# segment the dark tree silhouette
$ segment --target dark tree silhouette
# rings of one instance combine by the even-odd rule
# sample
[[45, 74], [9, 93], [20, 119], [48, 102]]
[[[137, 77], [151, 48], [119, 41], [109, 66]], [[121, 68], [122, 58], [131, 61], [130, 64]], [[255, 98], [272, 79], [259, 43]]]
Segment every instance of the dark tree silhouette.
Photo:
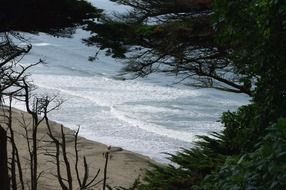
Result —
[[10, 189], [10, 185], [8, 172], [7, 159], [7, 134], [5, 129], [0, 126], [0, 148], [1, 152], [0, 157], [0, 181], [1, 187], [3, 190], [7, 190]]
[[192, 84], [207, 87], [211, 87], [249, 94], [251, 93], [251, 80], [247, 78], [242, 74], [233, 72], [233, 62], [228, 58], [231, 52], [226, 44], [221, 44], [216, 40], [217, 34], [216, 29], [212, 22], [211, 18], [213, 11], [211, 4], [211, 0], [157, 0], [153, 1], [149, 0], [113, 0], [113, 1], [130, 7], [130, 12], [110, 17], [106, 16], [101, 18], [101, 22], [91, 23], [87, 29], [93, 31], [95, 35], [84, 41], [89, 45], [96, 45], [103, 49], [107, 49], [107, 53], [115, 57], [124, 58], [128, 58], [127, 65], [123, 73], [133, 73], [137, 76], [145, 76], [154, 72], [162, 72], [181, 75], [183, 79], [190, 78], [197, 80]]
[[153, 170], [148, 172], [140, 189], [227, 189], [285, 189], [284, 162], [280, 162], [285, 151], [286, 81], [286, 54], [285, 50], [286, 32], [286, 0], [255, 0], [251, 1], [245, 0], [140, 0], [112, 0], [131, 7], [129, 13], [112, 17], [104, 17], [101, 22], [90, 24], [89, 29], [97, 34], [86, 40], [87, 45], [96, 45], [103, 49], [107, 49], [107, 54], [122, 58], [128, 58], [126, 72], [132, 72], [139, 76], [144, 76], [154, 72], [163, 72], [179, 74], [200, 80], [203, 86], [227, 89], [237, 92], [242, 92], [250, 95], [251, 101], [249, 105], [240, 107], [236, 112], [224, 112], [221, 118], [224, 129], [219, 133], [213, 133], [212, 137], [202, 136], [193, 148], [183, 150], [168, 158], [177, 166], [154, 166]]
[[19, 0], [4, 0], [1, 2], [0, 13], [0, 20], [1, 24], [0, 28], [0, 32], [14, 31], [37, 32], [44, 32], [56, 35], [66, 35], [72, 32], [71, 28], [83, 24], [90, 19], [98, 17], [101, 11], [92, 6], [88, 1], [81, 0], [25, 0], [26, 1]]
[[[90, 19], [94, 19], [100, 14], [100, 10], [96, 9], [88, 2], [81, 0], [80, 1], [74, 0], [26, 0], [2, 0], [0, 8], [0, 79], [0, 92], [1, 106], [3, 103], [4, 97], [15, 96], [19, 95], [23, 96], [24, 83], [26, 76], [26, 70], [35, 65], [41, 63], [41, 60], [37, 63], [24, 67], [18, 64], [22, 57], [26, 55], [30, 51], [32, 47], [31, 45], [21, 46], [16, 45], [14, 42], [19, 40], [26, 43], [26, 40], [22, 38], [19, 32], [30, 32], [32, 33], [43, 32], [58, 36], [70, 36], [74, 31], [75, 27], [83, 24]], [[1, 151], [0, 171], [1, 189], [5, 190], [9, 188], [9, 177], [7, 169], [7, 155], [6, 142], [7, 138], [5, 129], [0, 126], [0, 153]], [[34, 184], [34, 189], [37, 187]]]

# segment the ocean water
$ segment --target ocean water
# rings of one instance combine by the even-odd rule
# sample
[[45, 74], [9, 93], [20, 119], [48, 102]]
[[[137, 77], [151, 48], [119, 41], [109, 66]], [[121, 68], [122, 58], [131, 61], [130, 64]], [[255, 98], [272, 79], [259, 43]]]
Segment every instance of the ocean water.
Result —
[[[32, 51], [21, 62], [25, 65], [36, 62], [40, 58], [45, 60], [47, 64], [38, 65], [30, 70], [32, 80], [37, 87], [35, 93], [56, 95], [64, 101], [60, 109], [50, 113], [50, 119], [63, 123], [67, 127], [74, 129], [79, 125], [81, 126], [80, 134], [86, 138], [140, 153], [150, 157], [160, 162], [167, 162], [164, 152], [173, 153], [183, 148], [192, 147], [197, 135], [208, 134], [213, 131], [221, 131], [221, 125], [218, 121], [221, 113], [228, 110], [234, 110], [241, 105], [248, 103], [248, 97], [244, 95], [218, 91], [213, 89], [198, 89], [182, 84], [176, 84], [180, 79], [173, 76], [168, 76], [160, 74], [154, 74], [146, 78], [131, 80], [119, 80], [115, 77], [123, 66], [120, 60], [116, 60], [105, 56], [103, 52], [99, 54], [98, 60], [89, 63], [88, 58], [97, 51], [95, 47], [87, 47], [80, 41], [90, 35], [79, 28], [73, 38], [57, 38], [44, 34], [35, 35], [25, 34], [33, 46]], [[112, 3], [105, 0], [99, 0], [95, 5], [110, 12], [114, 10], [125, 11], [125, 7], [117, 7]], [[18, 104], [14, 107], [23, 108], [22, 104]]]

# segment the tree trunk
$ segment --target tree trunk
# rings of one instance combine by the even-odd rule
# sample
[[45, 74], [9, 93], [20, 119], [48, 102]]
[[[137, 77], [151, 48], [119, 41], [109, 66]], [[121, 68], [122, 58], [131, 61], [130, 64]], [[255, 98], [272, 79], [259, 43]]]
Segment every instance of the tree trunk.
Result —
[[5, 130], [0, 125], [0, 178], [1, 190], [9, 190], [9, 177], [7, 163], [7, 135]]

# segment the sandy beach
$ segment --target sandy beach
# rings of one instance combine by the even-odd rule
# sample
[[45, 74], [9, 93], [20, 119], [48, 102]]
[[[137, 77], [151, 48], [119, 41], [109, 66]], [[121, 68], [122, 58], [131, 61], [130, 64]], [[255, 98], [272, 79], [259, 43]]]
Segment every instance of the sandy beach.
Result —
[[[138, 177], [144, 173], [144, 169], [149, 168], [149, 162], [153, 162], [149, 158], [123, 149], [119, 147], [111, 147], [107, 170], [107, 184], [113, 187], [117, 186], [130, 187]], [[57, 173], [55, 164], [55, 159], [47, 155], [47, 152], [51, 153], [55, 153], [55, 146], [51, 142], [45, 122], [42, 122], [38, 128], [38, 173], [42, 175], [39, 179], [38, 189], [43, 190], [52, 190], [61, 189], [58, 181], [56, 177]], [[90, 179], [100, 170], [99, 174], [95, 181], [100, 183], [91, 189], [102, 189], [102, 183], [104, 167], [106, 161], [104, 155], [108, 150], [108, 146], [97, 142], [92, 141], [78, 136], [79, 164], [78, 168], [82, 176], [84, 170], [83, 163], [83, 156], [86, 156], [87, 162], [89, 166], [89, 171]], [[17, 146], [19, 151], [21, 161], [26, 185], [28, 187], [30, 183], [29, 157], [27, 141], [25, 137], [25, 131], [23, 127], [24, 120], [28, 128], [28, 132], [31, 133], [31, 129], [32, 117], [27, 113], [13, 108], [12, 118], [13, 118], [12, 122]], [[74, 189], [78, 189], [75, 167], [74, 134], [75, 132], [67, 128], [63, 128], [66, 135], [66, 145], [72, 172], [73, 184]], [[61, 125], [50, 120], [50, 126], [55, 137], [61, 137]], [[1, 118], [1, 124], [5, 123], [2, 116]], [[64, 165], [62, 165], [63, 174], [65, 174], [64, 170]]]

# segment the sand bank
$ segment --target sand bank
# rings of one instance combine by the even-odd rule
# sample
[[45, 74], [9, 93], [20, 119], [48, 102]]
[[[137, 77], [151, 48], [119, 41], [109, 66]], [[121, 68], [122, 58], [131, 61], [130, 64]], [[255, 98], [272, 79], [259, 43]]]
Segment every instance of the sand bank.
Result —
[[[148, 168], [148, 162], [154, 162], [147, 157], [128, 151], [122, 149], [118, 147], [112, 147], [109, 160], [108, 159], [107, 178], [107, 183], [113, 187], [118, 186], [130, 187], [136, 178], [144, 173], [144, 169]], [[40, 175], [38, 189], [43, 190], [47, 189], [52, 190], [61, 189], [57, 179], [55, 176], [57, 172], [54, 158], [47, 155], [47, 152], [52, 153], [56, 152], [54, 144], [51, 144], [47, 128], [45, 122], [42, 122], [38, 128], [38, 172]], [[105, 162], [104, 154], [108, 150], [106, 145], [86, 139], [82, 137], [78, 137], [78, 147], [80, 160], [79, 161], [79, 171], [82, 176], [84, 170], [83, 163], [83, 156], [86, 156], [89, 167], [89, 173], [91, 179], [97, 172], [100, 168], [100, 173], [96, 180], [98, 182], [103, 179], [103, 173]], [[28, 132], [31, 133], [31, 128], [32, 118], [28, 113], [14, 109], [13, 108], [12, 119], [13, 129], [15, 133], [16, 144], [18, 148], [23, 170], [25, 183], [29, 186], [30, 182], [30, 169], [28, 148], [27, 141], [25, 137], [25, 131], [21, 125], [25, 122], [28, 127]], [[64, 127], [64, 132], [66, 135], [66, 142], [68, 155], [67, 155], [70, 161], [74, 186], [74, 189], [78, 189], [77, 184], [77, 180], [75, 170], [74, 136], [73, 137], [74, 131]], [[55, 137], [61, 137], [61, 125], [50, 120], [50, 126]], [[102, 183], [101, 183], [91, 189], [102, 189]], [[64, 169], [64, 165], [62, 165], [63, 174], [65, 174]], [[0, 122], [3, 124], [3, 117]]]

